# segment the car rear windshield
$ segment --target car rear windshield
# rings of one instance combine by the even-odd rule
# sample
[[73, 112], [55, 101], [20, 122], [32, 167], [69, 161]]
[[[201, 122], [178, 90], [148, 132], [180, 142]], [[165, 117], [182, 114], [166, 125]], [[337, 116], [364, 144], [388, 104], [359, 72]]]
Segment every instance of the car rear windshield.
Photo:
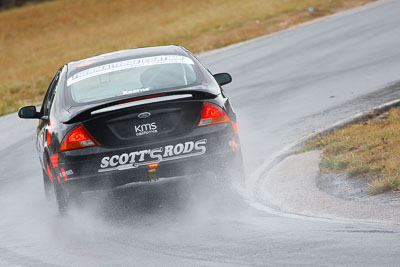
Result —
[[184, 56], [174, 55], [164, 55], [160, 56], [156, 56], [132, 59], [115, 62], [87, 69], [77, 73], [68, 78], [67, 85], [70, 91], [73, 101], [79, 103], [86, 103], [120, 96], [140, 94], [153, 90], [167, 88], [188, 86], [194, 83], [197, 79], [195, 68], [195, 64], [192, 59]]

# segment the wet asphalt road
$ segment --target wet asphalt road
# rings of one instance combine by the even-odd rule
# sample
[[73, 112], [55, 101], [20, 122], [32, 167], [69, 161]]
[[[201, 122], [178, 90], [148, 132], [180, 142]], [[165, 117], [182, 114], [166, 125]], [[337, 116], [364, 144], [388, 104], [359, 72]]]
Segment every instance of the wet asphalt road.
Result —
[[[207, 186], [180, 181], [125, 188], [119, 191], [118, 198], [107, 192], [86, 195], [87, 203], [82, 209], [74, 209], [66, 219], [58, 216], [54, 206], [43, 199], [41, 171], [35, 154], [34, 135], [36, 121], [18, 120], [15, 113], [0, 118], [1, 155], [0, 168], [0, 265], [46, 266], [61, 265], [202, 265], [309, 265], [395, 266], [400, 264], [400, 227], [388, 225], [369, 225], [352, 222], [321, 221], [311, 218], [295, 218], [268, 213], [246, 197], [255, 189], [250, 187], [237, 193], [234, 187], [223, 192], [210, 191]], [[239, 128], [248, 176], [252, 180], [257, 169], [285, 146], [318, 128], [324, 127], [338, 120], [381, 103], [400, 97], [398, 86], [391, 86], [400, 80], [400, 1], [382, 1], [371, 6], [335, 15], [315, 22], [245, 43], [202, 55], [201, 59], [214, 73], [226, 71], [232, 74], [234, 82], [226, 87], [226, 92], [232, 99], [239, 117]]]

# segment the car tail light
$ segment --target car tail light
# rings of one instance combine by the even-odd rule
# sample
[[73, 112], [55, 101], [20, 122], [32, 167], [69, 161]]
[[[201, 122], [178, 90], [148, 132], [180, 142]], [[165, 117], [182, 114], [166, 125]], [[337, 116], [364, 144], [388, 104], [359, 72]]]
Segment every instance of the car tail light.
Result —
[[227, 114], [219, 107], [213, 104], [208, 103], [204, 103], [203, 106], [201, 118], [199, 123], [198, 126], [203, 126], [221, 123], [228, 122], [229, 118]]
[[232, 121], [231, 122], [231, 123], [235, 133], [238, 134], [238, 127], [236, 122]]
[[49, 129], [46, 129], [46, 143], [48, 147], [51, 143], [51, 135]]
[[46, 143], [48, 147], [51, 143], [51, 134], [49, 128], [51, 127], [52, 123], [53, 122], [49, 122], [48, 127], [46, 129]]
[[93, 146], [97, 145], [96, 141], [94, 139], [89, 133], [83, 125], [80, 125], [65, 136], [63, 141], [60, 147], [60, 151], [76, 149]]
[[50, 160], [54, 169], [55, 168], [58, 166], [58, 159], [59, 155], [60, 154], [57, 153], [53, 154], [51, 157], [50, 155]]

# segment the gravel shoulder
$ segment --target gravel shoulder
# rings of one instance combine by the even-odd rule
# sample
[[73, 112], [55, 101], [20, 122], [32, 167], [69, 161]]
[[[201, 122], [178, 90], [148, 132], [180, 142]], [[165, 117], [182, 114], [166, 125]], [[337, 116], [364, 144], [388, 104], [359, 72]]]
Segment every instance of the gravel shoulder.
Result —
[[289, 156], [283, 160], [265, 174], [264, 178], [260, 181], [257, 196], [263, 203], [285, 212], [309, 216], [333, 219], [339, 219], [396, 224], [400, 224], [400, 197], [394, 193], [389, 193], [373, 196], [368, 195], [366, 191], [367, 186], [367, 182], [363, 180], [349, 178], [340, 174], [320, 175], [319, 165], [322, 153], [321, 151], [310, 151], [303, 153]]
[[379, 194], [374, 195], [368, 194], [368, 186], [370, 182], [368, 178], [356, 178], [350, 177], [345, 174], [337, 174], [331, 173], [329, 174], [319, 175], [316, 180], [316, 184], [318, 188], [327, 193], [334, 196], [345, 200], [362, 202], [369, 204], [371, 203], [381, 205], [388, 205], [394, 208], [400, 208], [400, 192], [396, 192], [390, 191]]

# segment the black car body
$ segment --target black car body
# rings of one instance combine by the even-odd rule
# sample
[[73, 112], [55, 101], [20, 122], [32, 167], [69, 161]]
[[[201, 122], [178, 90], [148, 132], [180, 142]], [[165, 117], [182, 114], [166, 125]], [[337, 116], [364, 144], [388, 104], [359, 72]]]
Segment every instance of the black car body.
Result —
[[39, 124], [37, 130], [37, 150], [43, 170], [46, 194], [54, 187], [61, 212], [65, 210], [68, 201], [74, 194], [102, 188], [112, 188], [133, 182], [188, 175], [214, 170], [222, 180], [234, 174], [243, 175], [243, 166], [236, 123], [236, 116], [229, 100], [219, 86], [231, 82], [230, 74], [224, 73], [213, 75], [185, 48], [178, 46], [160, 46], [118, 51], [68, 63], [56, 73], [46, 93], [40, 112], [33, 106], [22, 107], [19, 111], [20, 118], [39, 118]]

